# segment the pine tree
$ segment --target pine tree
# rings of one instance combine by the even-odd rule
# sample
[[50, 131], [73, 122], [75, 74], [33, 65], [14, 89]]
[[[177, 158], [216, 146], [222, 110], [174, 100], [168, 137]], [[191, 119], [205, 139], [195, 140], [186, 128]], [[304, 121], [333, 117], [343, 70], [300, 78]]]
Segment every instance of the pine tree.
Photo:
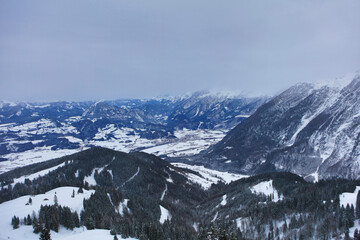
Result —
[[147, 238], [145, 234], [143, 233], [141, 233], [139, 237], [139, 240], [147, 240]]
[[57, 206], [58, 204], [58, 199], [56, 194], [55, 192], [54, 199], [54, 205]]
[[284, 221], [284, 223], [282, 227], [283, 233], [285, 234], [287, 232], [288, 228], [286, 221]]
[[83, 188], [81, 187], [79, 188], [77, 193], [83, 193]]
[[349, 228], [347, 226], [345, 229], [345, 240], [350, 240], [349, 232]]
[[360, 219], [360, 191], [358, 191], [356, 203], [356, 219]]
[[50, 231], [49, 229], [45, 228], [43, 228], [41, 232], [40, 237], [39, 239], [42, 240], [51, 240]]
[[360, 240], [360, 235], [358, 229], [356, 228], [354, 232], [354, 240]]
[[118, 238], [115, 234], [113, 240], [118, 240]]
[[75, 196], [75, 190], [73, 190], [71, 197], [74, 198]]
[[26, 225], [32, 225], [32, 220], [30, 216], [30, 214], [28, 214], [27, 218]]
[[12, 219], [11, 223], [13, 227], [13, 229], [15, 229], [19, 228], [20, 220], [18, 217], [14, 216]]
[[224, 230], [220, 228], [219, 230], [218, 239], [219, 240], [228, 240], [227, 234], [226, 234], [225, 230]]
[[32, 220], [33, 232], [37, 234], [37, 233], [41, 232], [42, 228], [43, 228], [41, 220], [40, 223], [35, 215], [34, 215]]

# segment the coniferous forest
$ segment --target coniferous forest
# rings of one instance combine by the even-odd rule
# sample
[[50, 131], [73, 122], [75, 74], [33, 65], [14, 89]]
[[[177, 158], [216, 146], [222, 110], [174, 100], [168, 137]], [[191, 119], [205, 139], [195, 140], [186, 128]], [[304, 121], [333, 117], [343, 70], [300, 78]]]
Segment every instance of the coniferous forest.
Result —
[[[80, 226], [89, 229], [107, 229], [114, 235], [144, 239], [306, 239], [359, 239], [359, 233], [355, 230], [351, 237], [350, 230], [360, 219], [360, 198], [359, 194], [355, 205], [340, 206], [339, 196], [345, 192], [354, 192], [356, 186], [360, 186], [360, 181], [337, 179], [320, 181], [313, 184], [294, 174], [288, 173], [268, 173], [241, 179], [226, 185], [222, 183], [214, 184], [206, 191], [199, 185], [189, 183], [183, 174], [190, 170], [177, 168], [154, 156], [142, 153], [133, 153], [127, 154], [103, 148], [94, 148], [73, 155], [18, 169], [1, 175], [2, 188], [0, 192], [0, 201], [2, 202], [28, 195], [30, 196], [26, 204], [32, 204], [34, 196], [59, 187], [71, 186], [75, 187], [71, 194], [72, 199], [86, 191], [94, 191], [89, 198], [83, 200], [81, 212], [77, 212], [59, 203], [57, 195], [40, 207], [39, 211], [25, 216], [15, 216], [9, 221], [15, 229], [25, 225], [32, 225], [34, 233], [45, 235], [44, 229], [57, 232], [61, 226], [70, 230]], [[54, 166], [64, 163], [62, 166], [44, 176], [12, 185], [11, 179]], [[255, 184], [271, 181], [281, 199], [276, 199], [275, 195], [255, 194], [250, 190]], [[160, 206], [168, 210], [172, 217], [160, 222], [161, 211]], [[96, 186], [84, 181], [93, 171]], [[140, 169], [135, 177], [129, 181], [136, 169]], [[165, 195], [161, 197], [165, 184], [167, 188]], [[122, 206], [121, 212], [118, 206]]]

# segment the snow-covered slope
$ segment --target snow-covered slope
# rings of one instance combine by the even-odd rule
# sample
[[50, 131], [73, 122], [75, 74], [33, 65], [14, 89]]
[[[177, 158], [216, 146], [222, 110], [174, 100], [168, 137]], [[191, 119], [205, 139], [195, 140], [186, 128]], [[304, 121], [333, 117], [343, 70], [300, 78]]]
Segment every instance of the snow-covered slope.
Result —
[[340, 206], [346, 207], [347, 205], [351, 206], [352, 204], [355, 208], [356, 204], [357, 195], [360, 189], [360, 186], [357, 186], [354, 192], [348, 193], [349, 192], [342, 193], [339, 197], [340, 202]]
[[203, 166], [192, 165], [181, 163], [172, 163], [174, 166], [191, 170], [198, 174], [190, 173], [188, 172], [183, 174], [187, 177], [190, 182], [199, 184], [200, 185], [205, 189], [209, 189], [210, 188], [212, 184], [217, 184], [218, 182], [222, 182], [227, 184], [233, 181], [235, 181], [242, 178], [249, 177], [245, 175], [236, 174], [227, 172], [223, 172], [210, 169], [206, 168]]
[[271, 180], [267, 181], [261, 182], [255, 185], [250, 188], [251, 192], [255, 194], [262, 194], [268, 197], [270, 197], [272, 201], [276, 202], [283, 199], [283, 198], [273, 186], [273, 180]]
[[326, 85], [299, 84], [285, 91], [262, 106], [251, 116], [242, 122], [225, 136], [223, 140], [211, 147], [202, 155], [198, 158], [197, 162], [221, 169], [237, 171], [241, 173], [250, 174], [273, 171], [289, 171], [306, 177], [310, 180], [315, 180], [340, 176], [348, 178], [359, 178], [360, 172], [360, 75], [355, 74], [349, 84], [342, 88], [338, 88]]
[[[86, 191], [85, 189], [83, 193], [77, 193], [78, 188], [74, 187], [61, 187], [52, 190], [44, 194], [23, 196], [19, 198], [6, 202], [0, 204], [0, 239], [11, 239], [15, 240], [30, 239], [39, 239], [39, 235], [33, 233], [33, 227], [21, 225], [19, 229], [13, 229], [11, 225], [11, 217], [16, 216], [22, 219], [29, 214], [30, 216], [34, 213], [38, 213], [41, 205], [53, 205], [55, 196], [57, 196], [59, 206], [60, 205], [69, 207], [73, 211], [80, 212], [83, 208], [83, 200], [88, 198], [96, 191], [92, 190]], [[113, 240], [113, 239], [108, 230], [86, 230], [86, 228], [78, 228], [73, 231], [70, 231], [63, 228], [57, 233], [52, 231], [51, 234], [53, 240], [78, 239], [99, 239], [97, 238]], [[33, 199], [30, 205], [29, 203], [29, 198]], [[73, 191], [75, 191], [75, 196], [72, 198]]]

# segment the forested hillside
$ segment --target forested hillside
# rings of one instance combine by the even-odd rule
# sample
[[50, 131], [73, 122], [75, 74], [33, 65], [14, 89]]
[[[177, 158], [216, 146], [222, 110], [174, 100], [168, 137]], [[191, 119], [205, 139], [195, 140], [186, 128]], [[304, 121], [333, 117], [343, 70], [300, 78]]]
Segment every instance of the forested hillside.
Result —
[[355, 229], [358, 225], [360, 200], [357, 196], [359, 181], [337, 179], [311, 183], [296, 175], [289, 173], [272, 173], [244, 178], [228, 184], [221, 182], [214, 184], [208, 189], [190, 180], [196, 176], [200, 177], [199, 173], [183, 168], [176, 167], [153, 155], [142, 153], [134, 153], [128, 154], [102, 148], [94, 148], [73, 155], [17, 169], [1, 175], [0, 212], [7, 206], [21, 206], [18, 211], [6, 209], [8, 218], [3, 224], [12, 224], [14, 229], [21, 228], [32, 225], [34, 233], [39, 233], [44, 227], [56, 233], [60, 228], [75, 229], [83, 225], [86, 229], [106, 229], [113, 234], [140, 239], [298, 239], [331, 239], [349, 236], [354, 236]]

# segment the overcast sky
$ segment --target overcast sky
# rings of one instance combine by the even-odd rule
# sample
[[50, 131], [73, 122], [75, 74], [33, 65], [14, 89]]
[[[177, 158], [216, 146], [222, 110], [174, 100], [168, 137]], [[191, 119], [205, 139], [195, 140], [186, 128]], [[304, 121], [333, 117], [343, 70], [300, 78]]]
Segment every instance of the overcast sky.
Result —
[[263, 0], [228, 0], [224, 1], [202, 0], [39, 0], [0, 0], [0, 99], [15, 101], [89, 100], [152, 97], [162, 95], [175, 95], [202, 89], [232, 90], [249, 94], [273, 94], [298, 82], [308, 82], [336, 77], [360, 69], [360, 1], [356, 0]]

